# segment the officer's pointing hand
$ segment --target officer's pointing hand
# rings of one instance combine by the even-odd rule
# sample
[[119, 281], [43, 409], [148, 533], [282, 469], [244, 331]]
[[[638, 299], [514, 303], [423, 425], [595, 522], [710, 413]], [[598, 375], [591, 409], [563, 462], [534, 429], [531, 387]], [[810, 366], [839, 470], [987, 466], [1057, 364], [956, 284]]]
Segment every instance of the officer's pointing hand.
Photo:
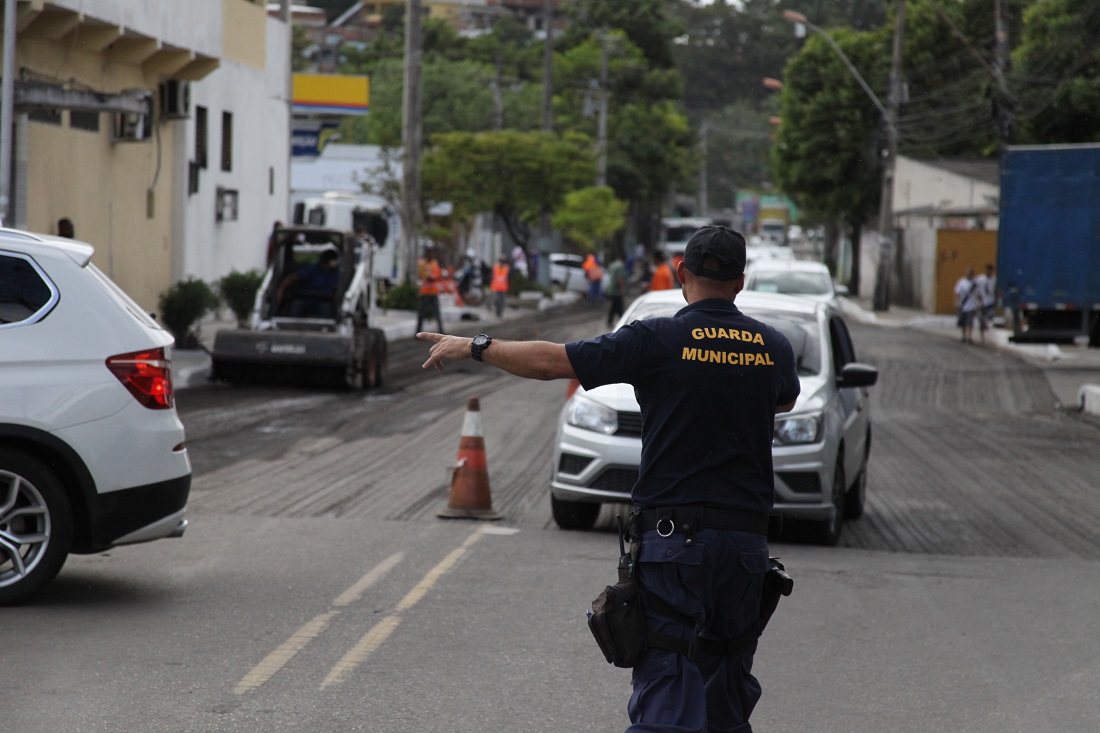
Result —
[[439, 371], [443, 371], [443, 362], [445, 358], [455, 361], [471, 358], [471, 338], [461, 337], [430, 332], [420, 332], [416, 334], [416, 339], [433, 342], [428, 360], [421, 367], [428, 368], [432, 366]]

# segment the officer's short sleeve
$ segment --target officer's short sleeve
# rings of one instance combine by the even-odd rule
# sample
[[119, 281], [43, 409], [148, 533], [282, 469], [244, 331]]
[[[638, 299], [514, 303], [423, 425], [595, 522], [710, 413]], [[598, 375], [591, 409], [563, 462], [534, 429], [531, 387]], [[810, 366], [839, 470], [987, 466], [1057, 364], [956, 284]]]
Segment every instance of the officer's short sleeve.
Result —
[[621, 383], [633, 383], [638, 367], [643, 363], [648, 331], [635, 323], [622, 327], [618, 331], [588, 340], [570, 342], [565, 345], [567, 355], [581, 385], [587, 390], [606, 384]]

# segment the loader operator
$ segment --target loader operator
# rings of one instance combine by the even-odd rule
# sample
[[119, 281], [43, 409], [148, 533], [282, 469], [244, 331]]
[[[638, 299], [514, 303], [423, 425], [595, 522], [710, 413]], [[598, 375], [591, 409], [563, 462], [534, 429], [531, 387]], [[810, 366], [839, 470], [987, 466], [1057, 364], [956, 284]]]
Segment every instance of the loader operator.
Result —
[[[800, 390], [791, 345], [779, 331], [739, 312], [733, 301], [743, 287], [746, 252], [744, 236], [728, 228], [711, 226], [696, 231], [676, 269], [687, 305], [673, 316], [636, 321], [609, 335], [568, 343], [495, 341], [482, 333], [473, 339], [422, 332], [417, 337], [433, 343], [424, 366], [442, 370], [446, 361], [474, 358], [521, 377], [544, 380], [576, 377], [586, 389], [613, 383], [633, 384], [642, 412], [642, 455], [639, 477], [631, 492], [638, 523], [631, 539], [637, 543], [634, 580], [664, 608], [643, 605], [646, 634], [676, 642], [661, 646], [650, 644], [633, 668], [628, 733], [727, 731], [731, 733], [751, 733], [749, 718], [762, 692], [751, 671], [756, 642], [750, 633], [759, 616], [765, 574], [769, 567], [767, 516], [772, 509], [774, 489], [771, 444], [775, 414], [790, 411]], [[736, 643], [750, 634], [750, 644]]]
[[339, 254], [336, 249], [330, 247], [321, 252], [317, 262], [309, 264], [286, 276], [280, 284], [276, 294], [277, 301], [280, 307], [285, 303], [285, 298], [289, 293], [290, 299], [288, 316], [292, 318], [305, 318], [312, 317], [330, 319], [335, 317], [335, 309], [334, 297], [339, 281]]

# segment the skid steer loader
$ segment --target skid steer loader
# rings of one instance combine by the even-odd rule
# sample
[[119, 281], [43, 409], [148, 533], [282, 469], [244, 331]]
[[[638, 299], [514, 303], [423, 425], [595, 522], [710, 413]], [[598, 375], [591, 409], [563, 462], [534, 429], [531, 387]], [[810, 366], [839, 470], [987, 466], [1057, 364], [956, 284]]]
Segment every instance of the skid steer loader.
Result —
[[[262, 280], [247, 328], [221, 329], [216, 333], [212, 355], [212, 378], [232, 382], [284, 383], [356, 390], [381, 387], [385, 380], [387, 349], [385, 332], [372, 326], [374, 307], [372, 288], [372, 259], [376, 245], [372, 237], [338, 229], [302, 225], [276, 229], [270, 265]], [[335, 256], [337, 261], [336, 286], [332, 292], [306, 290], [294, 275], [323, 260]]]

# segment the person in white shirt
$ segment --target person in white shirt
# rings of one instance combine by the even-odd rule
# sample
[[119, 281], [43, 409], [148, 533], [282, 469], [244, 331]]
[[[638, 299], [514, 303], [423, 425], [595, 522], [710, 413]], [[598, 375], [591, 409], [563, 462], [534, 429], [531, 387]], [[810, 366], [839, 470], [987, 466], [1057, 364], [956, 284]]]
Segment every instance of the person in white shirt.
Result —
[[979, 319], [981, 340], [984, 344], [986, 331], [992, 327], [997, 297], [995, 268], [992, 264], [987, 264], [985, 273], [979, 275], [975, 278], [981, 302], [980, 307]]
[[973, 268], [967, 268], [964, 276], [957, 281], [954, 289], [958, 314], [958, 324], [962, 333], [962, 343], [973, 344], [972, 336], [974, 322], [981, 309], [981, 297], [974, 274]]

